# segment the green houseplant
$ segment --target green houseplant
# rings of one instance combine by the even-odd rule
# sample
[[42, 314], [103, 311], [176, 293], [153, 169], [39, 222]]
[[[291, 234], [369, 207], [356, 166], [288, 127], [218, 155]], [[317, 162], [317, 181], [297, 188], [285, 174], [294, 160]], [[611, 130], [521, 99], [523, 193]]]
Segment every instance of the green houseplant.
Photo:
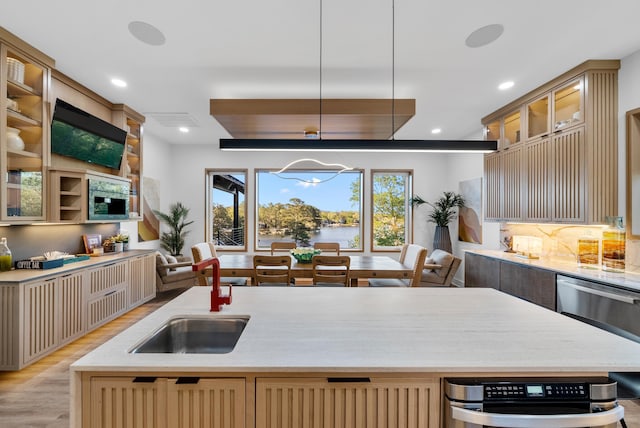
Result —
[[186, 207], [180, 202], [171, 205], [168, 214], [154, 209], [155, 214], [159, 217], [161, 221], [165, 223], [169, 226], [170, 230], [169, 232], [163, 232], [160, 237], [161, 247], [173, 256], [180, 256], [185, 243], [185, 237], [188, 233], [188, 231], [184, 229], [194, 221], [186, 221], [190, 209]]
[[432, 211], [428, 215], [428, 221], [436, 224], [436, 229], [434, 237], [434, 249], [441, 249], [452, 253], [452, 248], [448, 225], [451, 221], [455, 219], [457, 215], [457, 209], [465, 206], [464, 198], [461, 195], [454, 192], [443, 192], [443, 194], [437, 201], [433, 203], [426, 201], [419, 196], [413, 196], [411, 200], [413, 206], [418, 206], [426, 204], [432, 207]]

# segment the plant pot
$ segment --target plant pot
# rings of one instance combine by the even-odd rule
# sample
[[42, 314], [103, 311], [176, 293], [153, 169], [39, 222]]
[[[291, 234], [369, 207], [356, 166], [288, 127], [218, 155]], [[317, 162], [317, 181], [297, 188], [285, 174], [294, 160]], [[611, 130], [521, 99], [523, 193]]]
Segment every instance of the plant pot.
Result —
[[122, 252], [123, 250], [123, 246], [124, 246], [122, 242], [116, 242], [116, 243], [112, 245], [114, 245], [114, 252]]
[[440, 249], [452, 253], [452, 247], [450, 235], [448, 226], [436, 226], [434, 237], [433, 245], [434, 249]]

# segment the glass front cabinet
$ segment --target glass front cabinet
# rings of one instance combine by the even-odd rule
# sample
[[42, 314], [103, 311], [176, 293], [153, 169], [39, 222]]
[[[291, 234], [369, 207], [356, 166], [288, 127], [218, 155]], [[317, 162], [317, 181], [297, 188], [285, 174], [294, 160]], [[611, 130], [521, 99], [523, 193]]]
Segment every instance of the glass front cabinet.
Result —
[[499, 152], [485, 155], [485, 221], [516, 221], [521, 222], [591, 224], [604, 222], [606, 214], [617, 210], [617, 74], [620, 64], [618, 60], [589, 60], [547, 83], [515, 100], [482, 119], [486, 139], [499, 138]]
[[46, 219], [45, 198], [45, 167], [48, 163], [48, 96], [51, 65], [47, 63], [47, 57], [42, 60], [35, 57], [32, 52], [25, 52], [4, 41], [0, 32], [0, 89], [4, 95], [0, 100], [0, 165], [5, 186], [0, 186], [0, 221], [14, 223], [41, 221]]

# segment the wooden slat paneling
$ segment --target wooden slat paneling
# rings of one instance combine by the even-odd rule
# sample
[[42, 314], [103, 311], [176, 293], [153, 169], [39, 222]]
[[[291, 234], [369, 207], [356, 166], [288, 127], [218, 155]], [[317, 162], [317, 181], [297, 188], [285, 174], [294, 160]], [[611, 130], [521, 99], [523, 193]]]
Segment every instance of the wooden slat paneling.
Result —
[[609, 71], [596, 71], [588, 73], [589, 85], [589, 93], [587, 111], [590, 125], [587, 144], [588, 151], [587, 158], [589, 174], [587, 178], [588, 223], [601, 223], [605, 221], [605, 216], [617, 215], [618, 211], [618, 165], [617, 144], [610, 144], [617, 141], [617, 110], [618, 102], [617, 73]]
[[503, 180], [500, 194], [503, 200], [503, 209], [502, 218], [509, 220], [520, 220], [522, 215], [522, 197], [521, 199], [522, 191], [522, 152], [521, 148], [512, 148], [502, 153], [502, 160]]
[[168, 427], [175, 428], [195, 428], [199, 427], [222, 428], [245, 428], [245, 379], [201, 379], [195, 384], [178, 384], [175, 379], [169, 379], [167, 385], [167, 395]]
[[125, 377], [103, 378], [97, 377], [90, 380], [91, 398], [91, 428], [100, 428], [124, 427], [131, 428], [166, 428], [166, 379], [158, 379], [154, 382], [144, 382], [140, 383], [134, 382], [134, 378]]
[[23, 364], [24, 364], [57, 346], [56, 328], [57, 324], [56, 319], [56, 288], [57, 280], [51, 280], [27, 284], [25, 287], [25, 307], [24, 311], [25, 321], [25, 336], [23, 354]]
[[17, 369], [19, 364], [19, 340], [16, 340], [21, 333], [19, 327], [19, 316], [20, 312], [19, 307], [19, 285], [4, 285], [0, 287], [0, 367], [4, 369]]
[[125, 312], [128, 306], [127, 303], [127, 293], [126, 289], [120, 289], [110, 293], [89, 303], [88, 312], [88, 329], [92, 329], [116, 317], [120, 314]]
[[500, 219], [502, 214], [500, 208], [501, 204], [500, 191], [501, 172], [500, 163], [501, 155], [499, 153], [495, 154], [485, 155], [484, 159], [485, 199], [485, 219], [495, 220]]
[[552, 195], [554, 202], [553, 206], [552, 221], [556, 222], [585, 222], [585, 150], [584, 127], [580, 127], [573, 130], [561, 133], [552, 137], [553, 177], [553, 191]]
[[527, 190], [525, 204], [525, 221], [545, 222], [550, 220], [550, 192], [551, 194], [549, 173], [550, 165], [550, 140], [546, 138], [530, 144], [525, 147], [526, 153], [525, 157], [526, 170], [525, 168]]
[[127, 283], [127, 269], [128, 263], [124, 261], [101, 267], [90, 271], [90, 295], [100, 294], [118, 287]]
[[367, 382], [328, 383], [325, 378], [311, 379], [257, 379], [256, 420], [256, 428], [333, 427], [337, 428], [380, 427], [435, 428], [438, 423], [438, 384], [429, 381], [389, 379], [378, 379]]
[[85, 330], [85, 326], [84, 317], [85, 319], [83, 288], [83, 280], [84, 276], [81, 272], [64, 276], [60, 278], [58, 287], [60, 307], [60, 344], [66, 343], [83, 334]]

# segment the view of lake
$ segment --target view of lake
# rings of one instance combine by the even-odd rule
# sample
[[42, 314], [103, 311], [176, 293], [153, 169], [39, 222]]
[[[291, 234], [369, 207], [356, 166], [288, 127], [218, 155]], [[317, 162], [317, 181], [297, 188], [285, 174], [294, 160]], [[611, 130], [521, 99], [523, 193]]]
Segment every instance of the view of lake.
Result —
[[[336, 227], [322, 227], [316, 232], [311, 232], [310, 244], [318, 241], [329, 242], [336, 242], [340, 243], [341, 248], [350, 248], [351, 244], [360, 232], [360, 228], [357, 226], [340, 226]], [[259, 235], [258, 240], [258, 247], [269, 247], [272, 241], [290, 240], [291, 236], [265, 235]]]

